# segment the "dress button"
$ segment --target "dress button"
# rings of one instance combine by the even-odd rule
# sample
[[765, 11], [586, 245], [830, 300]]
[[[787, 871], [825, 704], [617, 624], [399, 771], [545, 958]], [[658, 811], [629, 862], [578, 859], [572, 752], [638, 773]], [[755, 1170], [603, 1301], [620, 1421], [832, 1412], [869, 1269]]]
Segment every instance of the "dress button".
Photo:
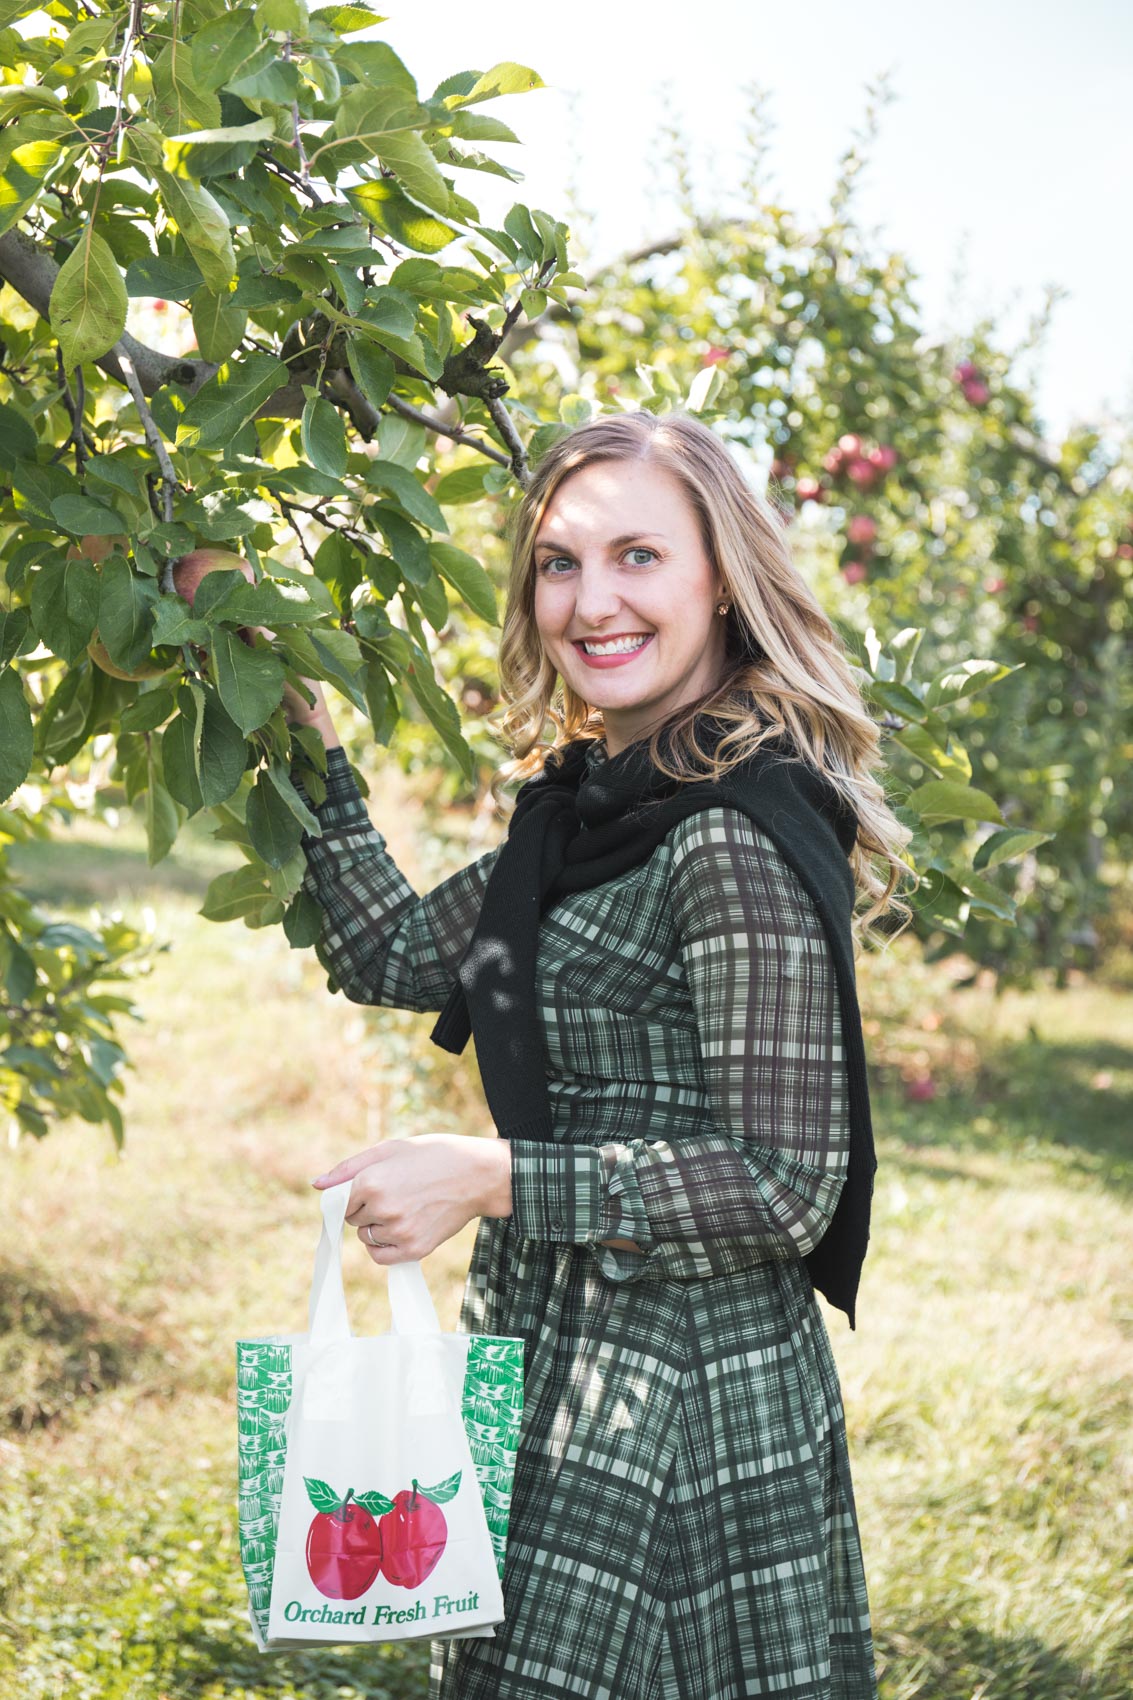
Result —
[[553, 1231], [558, 1231], [564, 1230], [565, 1223], [562, 1216], [556, 1214], [550, 1218], [550, 1225]]

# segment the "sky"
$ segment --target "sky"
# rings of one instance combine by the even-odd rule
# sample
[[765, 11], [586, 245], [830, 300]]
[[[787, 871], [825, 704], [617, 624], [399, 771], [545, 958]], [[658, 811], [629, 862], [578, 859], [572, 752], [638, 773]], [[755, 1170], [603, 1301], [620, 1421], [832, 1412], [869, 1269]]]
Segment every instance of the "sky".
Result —
[[753, 85], [765, 91], [774, 128], [768, 165], [774, 189], [800, 217], [818, 218], [828, 200], [840, 157], [864, 119], [868, 87], [886, 74], [892, 94], [856, 198], [859, 222], [912, 264], [926, 331], [948, 333], [993, 313], [1009, 346], [1023, 339], [1051, 284], [1065, 289], [1040, 360], [1018, 368], [1034, 381], [1047, 434], [1057, 439], [1073, 421], [1133, 417], [1133, 222], [1129, 210], [1133, 169], [1133, 2], [1125, 0], [954, 0], [943, 6], [912, 0], [849, 4], [823, 0], [771, 6], [764, 0], [529, 0], [518, 6], [473, 4], [466, 0], [388, 0], [387, 20], [377, 33], [400, 54], [425, 94], [451, 73], [514, 59], [535, 69], [548, 87], [484, 106], [516, 130], [523, 147], [492, 144], [488, 150], [525, 173], [519, 185], [472, 172], [457, 173], [458, 187], [476, 201], [485, 222], [497, 222], [516, 198], [567, 219], [570, 193], [593, 219], [587, 240], [596, 262], [677, 230], [676, 210], [667, 186], [663, 126], [674, 118], [688, 139], [698, 207], [733, 206], [742, 174], [743, 136]]

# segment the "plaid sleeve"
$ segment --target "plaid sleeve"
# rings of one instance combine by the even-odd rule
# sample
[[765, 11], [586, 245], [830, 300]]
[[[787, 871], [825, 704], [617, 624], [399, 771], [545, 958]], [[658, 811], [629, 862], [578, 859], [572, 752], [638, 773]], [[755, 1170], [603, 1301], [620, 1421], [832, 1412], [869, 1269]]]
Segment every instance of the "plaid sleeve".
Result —
[[516, 1225], [541, 1237], [582, 1242], [609, 1237], [631, 1239], [668, 1274], [681, 1279], [727, 1273], [756, 1261], [803, 1256], [819, 1242], [832, 1216], [845, 1175], [849, 1148], [848, 1092], [836, 984], [825, 933], [813, 903], [770, 839], [738, 810], [720, 807], [690, 815], [670, 836], [672, 855], [670, 895], [698, 1036], [704, 1086], [715, 1129], [701, 1136], [668, 1142], [637, 1139], [577, 1151], [553, 1145], [515, 1147], [513, 1174]]
[[333, 982], [352, 1002], [435, 1012], [442, 1008], [479, 913], [483, 892], [499, 849], [489, 852], [423, 896], [418, 895], [389, 854], [384, 837], [373, 826], [344, 750], [337, 746], [328, 751], [325, 802], [312, 807], [323, 831], [320, 839], [303, 834], [302, 845], [308, 865], [302, 886], [324, 911], [317, 953]]

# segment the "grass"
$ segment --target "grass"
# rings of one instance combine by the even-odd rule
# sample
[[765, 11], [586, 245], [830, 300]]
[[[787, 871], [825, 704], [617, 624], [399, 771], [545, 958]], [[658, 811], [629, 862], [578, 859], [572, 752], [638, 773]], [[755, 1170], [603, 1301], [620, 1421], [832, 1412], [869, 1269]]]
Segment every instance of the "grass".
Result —
[[[289, 951], [280, 933], [212, 926], [195, 915], [204, 881], [234, 858], [189, 834], [174, 863], [148, 870], [132, 823], [114, 837], [88, 828], [73, 842], [30, 850], [28, 882], [81, 918], [90, 904], [152, 907], [170, 948], [138, 990], [147, 1021], [133, 1032], [126, 1152], [83, 1124], [6, 1152], [0, 1170], [0, 1698], [10, 1700], [418, 1700], [426, 1693], [424, 1646], [261, 1657], [248, 1634], [235, 1533], [233, 1341], [237, 1334], [297, 1327], [304, 1312], [313, 1220], [309, 1176], [376, 1137], [423, 1127], [491, 1131], [473, 1067], [428, 1045], [426, 1017], [361, 1010], [329, 995], [313, 957]], [[861, 966], [863, 1006], [871, 1018], [881, 1165], [857, 1332], [830, 1315], [846, 1401], [885, 1700], [1127, 1700], [1133, 1681], [1127, 1566], [1131, 1531], [1129, 1278], [1133, 996], [1080, 983], [1059, 994], [950, 991], [946, 966], [927, 969], [901, 948]], [[472, 1228], [430, 1258], [429, 1278], [446, 1326], [455, 1324]], [[384, 1294], [360, 1248], [349, 1245], [347, 1270], [357, 1331], [386, 1327]], [[414, 861], [413, 816], [376, 795], [372, 805], [407, 873], [427, 884], [442, 870]], [[938, 1091], [929, 1103], [908, 1102], [900, 1078], [931, 1073]]]

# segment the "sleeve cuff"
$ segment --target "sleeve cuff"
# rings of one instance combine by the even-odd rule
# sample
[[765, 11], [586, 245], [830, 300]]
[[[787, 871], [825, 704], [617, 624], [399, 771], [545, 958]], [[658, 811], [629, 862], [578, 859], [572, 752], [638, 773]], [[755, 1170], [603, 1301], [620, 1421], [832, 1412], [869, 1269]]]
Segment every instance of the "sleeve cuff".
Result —
[[[368, 831], [371, 827], [369, 815], [345, 750], [339, 745], [327, 751], [327, 769], [324, 779], [327, 798], [320, 804], [313, 803], [302, 782], [297, 769], [292, 770], [291, 779], [303, 799], [319, 821], [325, 835], [336, 831]], [[302, 841], [305, 850], [320, 842], [304, 834]]]
[[600, 1147], [521, 1141], [512, 1141], [512, 1220], [515, 1231], [522, 1237], [567, 1244], [589, 1242], [614, 1235], [621, 1214], [609, 1193], [605, 1160]]

